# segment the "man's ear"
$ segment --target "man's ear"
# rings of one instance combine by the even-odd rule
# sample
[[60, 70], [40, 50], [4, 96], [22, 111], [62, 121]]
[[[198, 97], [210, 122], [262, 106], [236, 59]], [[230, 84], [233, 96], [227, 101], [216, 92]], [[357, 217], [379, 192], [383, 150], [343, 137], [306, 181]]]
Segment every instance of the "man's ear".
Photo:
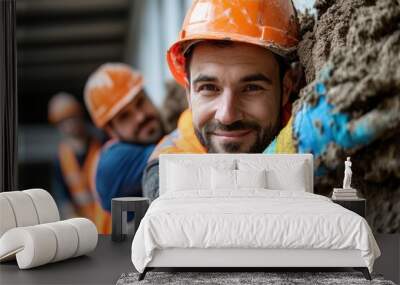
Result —
[[190, 90], [191, 90], [189, 83], [187, 85], [186, 83], [185, 92], [187, 101], [189, 109], [191, 109], [192, 105], [191, 107], [191, 94]]
[[285, 72], [283, 80], [282, 89], [282, 97], [281, 102], [282, 106], [285, 106], [288, 101], [293, 88], [293, 82], [290, 75], [290, 71], [289, 70]]
[[282, 95], [282, 106], [284, 106], [288, 101], [292, 93], [298, 93], [302, 87], [303, 81], [303, 71], [302, 66], [298, 63], [293, 63], [287, 70], [285, 73], [282, 86], [283, 86]]
[[110, 125], [112, 123], [106, 123], [108, 124], [104, 126], [104, 130], [109, 137], [113, 139], [116, 139], [114, 138], [118, 139], [118, 137], [116, 133]]

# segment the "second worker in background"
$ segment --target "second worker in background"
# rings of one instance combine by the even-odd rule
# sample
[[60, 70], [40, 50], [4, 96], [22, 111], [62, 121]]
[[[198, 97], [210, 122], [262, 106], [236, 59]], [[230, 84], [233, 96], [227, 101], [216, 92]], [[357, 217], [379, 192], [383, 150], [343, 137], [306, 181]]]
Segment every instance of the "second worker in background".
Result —
[[108, 63], [99, 67], [89, 78], [86, 84], [84, 93], [85, 103], [91, 117], [96, 126], [104, 130], [110, 138], [101, 151], [95, 178], [95, 186], [103, 208], [107, 211], [111, 212], [111, 199], [115, 197], [136, 196], [142, 196], [141, 180], [146, 163], [156, 144], [164, 134], [164, 129], [159, 111], [147, 95], [143, 88], [143, 76], [126, 64], [118, 63]]

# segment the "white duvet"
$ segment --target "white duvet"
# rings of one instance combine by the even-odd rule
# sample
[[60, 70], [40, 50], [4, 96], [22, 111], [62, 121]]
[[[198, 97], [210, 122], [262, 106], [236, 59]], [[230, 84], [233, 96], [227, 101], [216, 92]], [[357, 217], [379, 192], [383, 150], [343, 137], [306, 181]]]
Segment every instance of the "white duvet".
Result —
[[374, 261], [380, 255], [380, 251], [373, 236], [370, 228], [364, 218], [334, 203], [326, 197], [310, 193], [295, 191], [284, 191], [260, 189], [249, 189], [239, 191], [212, 193], [190, 191], [166, 193], [154, 201], [141, 222], [132, 244], [132, 261], [136, 269], [141, 273], [152, 258], [155, 249], [175, 248], [257, 248], [346, 249], [359, 249], [371, 273]]

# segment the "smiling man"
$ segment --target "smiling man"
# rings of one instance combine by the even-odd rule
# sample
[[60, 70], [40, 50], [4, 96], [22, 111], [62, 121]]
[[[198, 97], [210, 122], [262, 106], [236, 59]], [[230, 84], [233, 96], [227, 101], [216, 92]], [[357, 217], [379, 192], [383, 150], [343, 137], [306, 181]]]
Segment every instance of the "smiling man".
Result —
[[125, 64], [119, 63], [108, 63], [99, 67], [89, 78], [85, 87], [85, 103], [93, 121], [97, 127], [103, 129], [111, 139], [102, 148], [95, 175], [95, 187], [103, 208], [109, 213], [111, 209], [111, 199], [115, 197], [134, 196], [142, 196], [141, 180], [146, 163], [156, 144], [164, 134], [162, 122], [159, 112], [147, 95], [143, 87], [143, 79], [141, 74]]
[[280, 110], [288, 101], [287, 85], [284, 93], [280, 69], [284, 68], [283, 63], [280, 67], [280, 58], [264, 48], [249, 44], [220, 41], [206, 41], [193, 46], [187, 56], [190, 73], [190, 84], [188, 96], [192, 113], [193, 124], [196, 135], [200, 141], [206, 148], [208, 152], [223, 153], [253, 153], [262, 152], [276, 134], [280, 126]]
[[146, 168], [142, 182], [144, 195], [153, 199], [158, 196], [158, 155], [165, 153], [261, 153], [272, 141], [290, 117], [291, 106], [289, 97], [293, 89], [293, 83], [290, 62], [298, 42], [298, 26], [295, 10], [290, 0], [270, 1], [225, 1], [203, 0], [194, 2], [185, 19], [179, 39], [168, 51], [167, 58], [171, 72], [178, 83], [185, 86], [190, 110], [183, 113], [178, 123], [178, 128], [162, 140], [152, 155]]

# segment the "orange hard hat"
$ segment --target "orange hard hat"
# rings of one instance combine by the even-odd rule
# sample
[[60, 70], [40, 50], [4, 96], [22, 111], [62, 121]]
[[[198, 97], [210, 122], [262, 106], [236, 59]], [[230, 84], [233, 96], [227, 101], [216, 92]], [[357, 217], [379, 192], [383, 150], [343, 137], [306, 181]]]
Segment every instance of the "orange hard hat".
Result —
[[89, 78], [86, 84], [84, 92], [84, 100], [89, 113], [93, 121], [97, 127], [102, 128], [108, 122], [142, 90], [143, 86], [143, 77], [139, 72], [134, 70], [128, 65], [121, 63], [106, 63], [99, 67]]
[[77, 100], [73, 95], [64, 92], [60, 92], [53, 96], [50, 100], [48, 106], [48, 119], [50, 123], [55, 124], [60, 122], [65, 119], [77, 116], [83, 116], [83, 112], [81, 104]]
[[187, 84], [185, 69], [185, 59], [184, 54], [188, 47], [195, 42], [203, 40], [228, 40], [253, 44], [264, 47], [286, 58], [290, 57], [296, 49], [299, 38], [299, 26], [296, 11], [291, 0], [196, 0], [192, 5], [185, 18], [182, 29], [180, 33], [178, 41], [171, 46], [167, 53], [167, 59], [170, 70], [177, 82], [184, 86]]

